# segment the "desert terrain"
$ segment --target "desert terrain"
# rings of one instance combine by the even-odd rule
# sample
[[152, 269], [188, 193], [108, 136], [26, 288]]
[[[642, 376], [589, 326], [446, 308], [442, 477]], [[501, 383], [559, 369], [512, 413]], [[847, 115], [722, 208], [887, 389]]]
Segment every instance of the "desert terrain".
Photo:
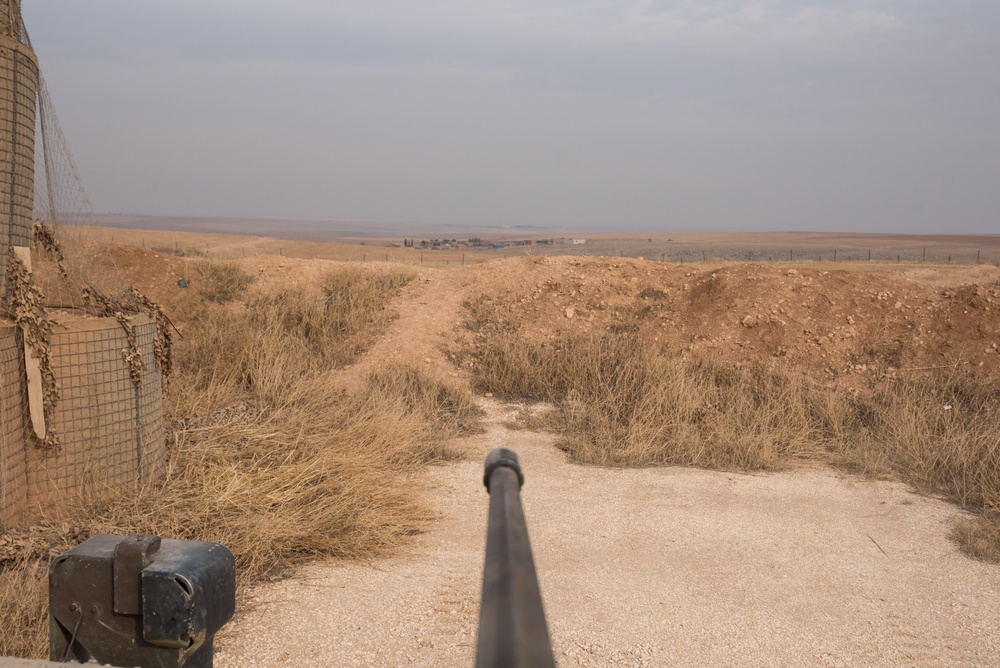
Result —
[[[391, 320], [350, 362], [327, 373], [339, 386], [362, 389], [381, 369], [404, 367], [471, 395], [481, 427], [448, 440], [448, 455], [402, 473], [403, 484], [431, 513], [387, 551], [325, 552], [305, 542], [293, 566], [247, 585], [239, 614], [218, 638], [217, 666], [468, 666], [473, 661], [488, 498], [481, 484], [481, 461], [492, 447], [518, 450], [525, 468], [524, 502], [556, 657], [560, 666], [772, 665], [831, 666], [864, 665], [994, 665], [1000, 648], [1000, 568], [956, 541], [956, 530], [986, 516], [998, 499], [981, 480], [958, 492], [936, 476], [951, 463], [917, 451], [897, 424], [892, 452], [872, 450], [839, 427], [823, 432], [764, 434], [755, 414], [772, 411], [768, 429], [779, 433], [785, 415], [768, 400], [746, 407], [699, 399], [690, 425], [662, 442], [693, 438], [699, 452], [641, 451], [645, 436], [628, 422], [588, 432], [611, 409], [581, 386], [563, 390], [517, 389], [493, 354], [512, 341], [538, 366], [590, 350], [588, 340], [642, 346], [640, 354], [711, 374], [715, 384], [748, 382], [842, 400], [847, 407], [882, 405], [879, 392], [938, 373], [992, 383], [1000, 371], [1000, 268], [981, 259], [1000, 250], [997, 238], [875, 239], [868, 237], [743, 237], [595, 238], [572, 255], [521, 248], [505, 258], [493, 251], [433, 251], [434, 261], [415, 261], [419, 249], [312, 240], [94, 228], [74, 232], [78, 241], [106, 248], [114, 268], [175, 317], [178, 360], [196, 354], [209, 292], [208, 263], [231, 263], [246, 277], [245, 294], [224, 305], [235, 318], [263, 295], [300, 293], [312, 304], [315, 286], [349, 264], [375, 276], [404, 269], [408, 281], [383, 308]], [[742, 261], [696, 257], [700, 248], [801, 248], [804, 261]], [[934, 257], [981, 254], [980, 261], [861, 261], [862, 248], [887, 252], [934, 248]], [[933, 428], [946, 429], [977, 409], [933, 397]], [[690, 244], [692, 257], [682, 263], [640, 254], [643, 245]], [[1000, 452], [995, 429], [975, 435], [980, 460]], [[223, 428], [237, 429], [247, 401], [219, 412]], [[854, 249], [837, 261], [807, 258], [812, 248]], [[213, 425], [210, 421], [175, 423], [179, 439]]]
[[[461, 303], [484, 296], [508, 298], [518, 318], [544, 339], [565, 331], [597, 332], [614, 324], [625, 312], [664, 347], [696, 354], [707, 351], [715, 359], [736, 364], [765, 359], [841, 379], [876, 373], [875, 365], [851, 363], [878, 354], [861, 350], [878, 344], [901, 345], [901, 360], [911, 367], [953, 363], [957, 355], [967, 363], [996, 368], [1000, 359], [992, 344], [997, 342], [1000, 265], [988, 263], [887, 262], [868, 261], [738, 262], [722, 260], [679, 263], [636, 257], [603, 256], [595, 244], [577, 247], [574, 255], [532, 253], [524, 249], [505, 258], [490, 251], [424, 252], [429, 259], [421, 269], [416, 249], [381, 249], [340, 241], [297, 240], [174, 232], [78, 228], [71, 233], [79, 240], [112, 248], [117, 267], [130, 281], [165, 307], [184, 310], [186, 291], [177, 289], [176, 280], [194, 277], [198, 259], [235, 259], [264, 287], [296, 282], [345, 261], [374, 267], [401, 264], [435, 286], [409, 290], [394, 307], [403, 317], [399, 335], [375, 341], [362, 366], [389, 359], [422, 360], [442, 373], [461, 373], [443, 352], [462, 323]], [[768, 235], [703, 235], [691, 243], [740, 248], [750, 243], [775, 243]], [[1000, 236], [977, 245], [979, 238], [943, 237], [936, 240], [935, 253], [949, 248], [969, 250], [978, 246], [1000, 253]], [[861, 245], [874, 239], [846, 235], [840, 246]], [[889, 245], [920, 244], [922, 240], [891, 237]], [[883, 365], [881, 372], [892, 373], [891, 365]], [[447, 267], [440, 258], [454, 258]]]
[[[674, 262], [718, 260], [757, 262], [841, 262], [862, 261], [884, 265], [922, 264], [1000, 264], [1000, 235], [921, 235], [801, 232], [746, 232], [596, 233], [552, 229], [468, 228], [285, 221], [222, 219], [178, 219], [149, 217], [107, 216], [98, 218], [110, 226], [81, 228], [76, 234], [102, 241], [117, 241], [169, 252], [205, 253], [210, 250], [215, 256], [239, 258], [259, 252], [298, 257], [364, 261], [385, 261], [442, 266], [476, 262], [519, 256], [578, 255], [641, 258]], [[504, 248], [400, 248], [403, 240], [472, 239], [502, 244]], [[566, 243], [572, 239], [585, 242], [581, 244]]]

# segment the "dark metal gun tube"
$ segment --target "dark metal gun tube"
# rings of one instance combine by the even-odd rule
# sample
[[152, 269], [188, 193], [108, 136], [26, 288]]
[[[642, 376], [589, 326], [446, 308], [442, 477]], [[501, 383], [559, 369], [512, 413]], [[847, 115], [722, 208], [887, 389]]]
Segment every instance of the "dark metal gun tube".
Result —
[[476, 665], [477, 668], [547, 668], [555, 665], [520, 497], [520, 490], [524, 479], [517, 456], [513, 451], [501, 448], [493, 451], [486, 459], [484, 481], [490, 496], [489, 517]]

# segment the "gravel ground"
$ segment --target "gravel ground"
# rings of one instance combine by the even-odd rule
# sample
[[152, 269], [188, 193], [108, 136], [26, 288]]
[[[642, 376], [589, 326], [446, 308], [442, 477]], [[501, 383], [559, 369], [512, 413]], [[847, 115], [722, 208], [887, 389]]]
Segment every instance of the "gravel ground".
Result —
[[519, 452], [527, 479], [522, 494], [558, 666], [1000, 666], [1000, 568], [964, 558], [946, 535], [961, 513], [954, 506], [914, 494], [901, 484], [864, 482], [826, 470], [750, 475], [672, 468], [620, 470], [571, 465], [546, 435], [503, 428], [510, 408], [488, 401], [490, 431], [467, 442], [471, 460], [434, 468], [421, 484], [442, 516], [428, 533], [418, 538], [410, 555], [367, 564], [322, 563], [300, 571], [295, 577], [256, 590], [253, 610], [241, 616], [220, 634], [215, 666], [222, 668], [262, 666], [473, 666], [488, 498], [481, 482], [482, 459], [493, 447], [508, 446]]

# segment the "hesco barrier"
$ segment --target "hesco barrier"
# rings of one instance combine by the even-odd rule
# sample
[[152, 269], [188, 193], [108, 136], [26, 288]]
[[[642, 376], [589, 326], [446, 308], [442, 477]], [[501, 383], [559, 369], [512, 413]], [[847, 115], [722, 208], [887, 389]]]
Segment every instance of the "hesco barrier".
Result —
[[[39, 74], [37, 60], [22, 31], [18, 3], [7, 0], [0, 0], [0, 276], [6, 276], [7, 252], [11, 246], [30, 247], [33, 216], [36, 108]], [[0, 295], [5, 288], [0, 281]]]
[[60, 446], [55, 452], [36, 447], [29, 436], [23, 392], [23, 369], [18, 353], [21, 342], [13, 326], [0, 326], [0, 365], [3, 375], [0, 403], [0, 520], [9, 525], [29, 518], [40, 510], [57, 511], [60, 504], [82, 495], [99, 494], [104, 490], [118, 489], [158, 478], [165, 472], [166, 460], [161, 378], [154, 356], [155, 323], [149, 316], [139, 315], [129, 318], [144, 364], [140, 386], [133, 382], [122, 351], [128, 351], [128, 339], [119, 322], [112, 318], [80, 319], [56, 324], [51, 341], [52, 365], [60, 393], [52, 426], [58, 434]]
[[26, 501], [26, 479], [25, 436], [26, 432], [22, 377], [22, 347], [14, 325], [1, 325], [0, 330], [0, 524], [5, 524], [14, 520], [24, 512]]

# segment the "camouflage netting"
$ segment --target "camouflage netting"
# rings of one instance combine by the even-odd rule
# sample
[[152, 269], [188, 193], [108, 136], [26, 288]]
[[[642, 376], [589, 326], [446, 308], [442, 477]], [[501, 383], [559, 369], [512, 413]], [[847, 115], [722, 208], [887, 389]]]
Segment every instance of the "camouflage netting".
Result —
[[0, 0], [0, 305], [0, 526], [28, 520], [28, 511], [56, 509], [71, 497], [145, 481], [163, 474], [166, 458], [161, 385], [171, 366], [169, 322], [161, 309], [128, 283], [118, 269], [108, 246], [87, 238], [94, 214], [64, 137], [22, 21], [19, 0]]

